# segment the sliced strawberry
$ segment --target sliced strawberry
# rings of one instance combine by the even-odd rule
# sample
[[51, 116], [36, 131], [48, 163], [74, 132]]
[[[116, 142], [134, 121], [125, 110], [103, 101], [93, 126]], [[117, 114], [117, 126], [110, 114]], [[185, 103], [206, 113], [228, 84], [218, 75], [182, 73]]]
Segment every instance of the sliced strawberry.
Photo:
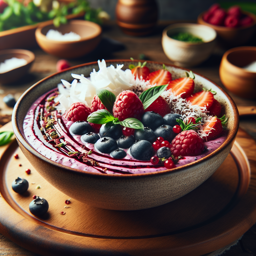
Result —
[[148, 79], [150, 82], [150, 84], [155, 86], [159, 85], [163, 85], [167, 84], [172, 80], [172, 76], [170, 72], [166, 70], [165, 65], [163, 65], [163, 69], [162, 69], [152, 72], [148, 75]]
[[205, 90], [198, 92], [192, 95], [186, 99], [189, 102], [193, 105], [196, 105], [202, 108], [205, 107], [206, 107], [207, 110], [209, 110], [213, 103], [214, 99], [214, 94], [210, 91]]
[[220, 103], [215, 99], [214, 99], [213, 103], [209, 110], [211, 115], [215, 116], [220, 117], [221, 113], [221, 108], [222, 108]]
[[147, 78], [150, 72], [149, 68], [145, 66], [146, 64], [146, 63], [145, 61], [142, 65], [141, 62], [139, 62], [137, 66], [131, 65], [128, 67], [131, 69], [132, 75], [133, 73], [135, 80], [137, 77], [142, 80], [147, 80]]
[[212, 140], [218, 138], [221, 134], [223, 130], [223, 126], [227, 123], [227, 119], [224, 114], [223, 117], [219, 118], [218, 118], [215, 116], [213, 117], [208, 121], [204, 124], [202, 129], [204, 133], [203, 139], [206, 141]]
[[167, 90], [171, 90], [172, 93], [176, 96], [181, 95], [181, 97], [185, 99], [186, 98], [190, 96], [193, 93], [194, 89], [194, 82], [195, 76], [192, 71], [188, 72], [190, 73], [186, 72], [186, 77], [173, 80], [168, 83]]

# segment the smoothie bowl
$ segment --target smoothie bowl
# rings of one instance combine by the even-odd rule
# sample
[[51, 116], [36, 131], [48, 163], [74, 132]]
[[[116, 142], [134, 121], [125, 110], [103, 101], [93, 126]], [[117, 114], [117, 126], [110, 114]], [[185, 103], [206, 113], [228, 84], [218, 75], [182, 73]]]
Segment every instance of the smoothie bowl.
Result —
[[101, 61], [85, 64], [52, 75], [40, 81], [28, 89], [21, 97], [15, 107], [12, 120], [14, 132], [20, 147], [27, 158], [36, 169], [46, 180], [68, 196], [95, 207], [114, 210], [138, 210], [159, 206], [180, 198], [200, 185], [213, 174], [226, 158], [233, 144], [238, 128], [238, 111], [231, 97], [211, 81], [191, 71], [155, 62], [140, 63], [129, 60]]

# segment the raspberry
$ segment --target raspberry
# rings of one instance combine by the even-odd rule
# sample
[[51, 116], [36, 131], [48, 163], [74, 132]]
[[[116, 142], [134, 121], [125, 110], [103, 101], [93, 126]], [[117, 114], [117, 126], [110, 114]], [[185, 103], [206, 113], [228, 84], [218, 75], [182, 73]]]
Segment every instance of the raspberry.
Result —
[[216, 10], [220, 9], [220, 5], [218, 4], [213, 4], [208, 11], [208, 12], [213, 14]]
[[203, 16], [203, 20], [207, 22], [209, 22], [210, 18], [211, 20], [212, 14], [213, 13], [207, 12], [206, 12]]
[[243, 18], [239, 21], [239, 26], [248, 26], [252, 24], [253, 22], [253, 18], [249, 16], [247, 16]]
[[2, 0], [0, 0], [0, 14], [3, 13], [4, 9], [8, 6], [8, 4]]
[[146, 109], [145, 108], [145, 112], [149, 111], [153, 111], [153, 112], [157, 113], [163, 117], [164, 116], [169, 113], [170, 113], [170, 108], [167, 102], [160, 96]]
[[228, 17], [226, 18], [224, 23], [226, 27], [233, 28], [237, 27], [239, 22], [238, 18], [236, 16], [228, 15], [230, 16], [226, 16]]
[[118, 95], [114, 104], [113, 111], [113, 115], [121, 121], [127, 118], [134, 118], [141, 119], [142, 116], [144, 112], [143, 104], [135, 93], [131, 91], [123, 91]]
[[69, 109], [68, 109], [64, 115], [64, 118], [68, 120], [69, 121], [74, 121], [72, 122], [81, 121], [86, 121], [88, 116], [91, 112], [90, 108], [86, 106], [86, 105], [81, 102], [75, 102], [77, 103], [73, 103]]
[[106, 108], [101, 101], [97, 95], [95, 95], [92, 101], [91, 106], [91, 112], [94, 112], [101, 109], [106, 109]]
[[98, 124], [92, 123], [89, 122], [89, 123], [92, 127], [95, 133], [99, 133], [100, 127], [101, 129], [102, 124]]
[[240, 18], [242, 14], [241, 10], [239, 6], [233, 6], [229, 8], [227, 12], [229, 16], [230, 15], [235, 16], [238, 18]]
[[213, 16], [209, 21], [210, 24], [217, 26], [222, 26], [223, 24], [224, 19], [220, 17]]
[[68, 68], [71, 67], [71, 66], [67, 60], [62, 59], [58, 61], [57, 64], [57, 71], [59, 72]]
[[182, 156], [196, 156], [200, 154], [204, 151], [204, 143], [202, 138], [193, 130], [186, 130], [188, 131], [183, 131], [174, 138], [173, 140], [170, 148], [172, 153], [175, 157]]

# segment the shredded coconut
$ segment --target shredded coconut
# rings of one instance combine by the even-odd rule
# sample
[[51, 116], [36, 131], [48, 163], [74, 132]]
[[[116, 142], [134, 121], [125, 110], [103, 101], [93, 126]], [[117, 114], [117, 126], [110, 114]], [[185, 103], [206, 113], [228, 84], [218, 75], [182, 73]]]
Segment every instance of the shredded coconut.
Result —
[[4, 62], [0, 63], [0, 73], [4, 73], [17, 68], [23, 66], [27, 64], [27, 61], [25, 59], [13, 57], [14, 58], [6, 59]]

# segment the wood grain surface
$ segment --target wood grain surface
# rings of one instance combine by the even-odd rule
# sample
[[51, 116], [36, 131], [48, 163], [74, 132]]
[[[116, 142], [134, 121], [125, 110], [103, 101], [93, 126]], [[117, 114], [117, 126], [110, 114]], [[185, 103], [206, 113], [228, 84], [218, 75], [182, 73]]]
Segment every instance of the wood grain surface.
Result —
[[[130, 37], [122, 33], [115, 22], [111, 21], [103, 26], [103, 38], [115, 40], [116, 45], [109, 45], [103, 40], [99, 47], [91, 54], [82, 58], [70, 61], [72, 66], [100, 59], [119, 59], [140, 58], [143, 53], [146, 59], [167, 63], [171, 63], [163, 52], [161, 44], [161, 38], [163, 29], [173, 22], [171, 21], [160, 22], [155, 29], [154, 33], [146, 37]], [[12, 108], [7, 107], [2, 100], [4, 96], [10, 93], [17, 99], [29, 87], [36, 82], [45, 77], [56, 72], [56, 65], [58, 58], [47, 54], [38, 48], [32, 49], [36, 57], [35, 61], [29, 74], [25, 78], [10, 85], [5, 85], [0, 83], [0, 127], [11, 120]], [[240, 122], [240, 127], [248, 133], [239, 130], [238, 137], [238, 141], [245, 151], [249, 159], [252, 168], [256, 168], [255, 153], [255, 149], [250, 148], [255, 143], [251, 138], [256, 139], [256, 120], [254, 115], [241, 115]], [[194, 71], [210, 79], [214, 82], [223, 87], [219, 78], [219, 66], [222, 56], [226, 49], [217, 48], [209, 59], [200, 65], [191, 69]], [[243, 238], [224, 255], [226, 256], [246, 256], [256, 254], [256, 225], [243, 235]], [[34, 256], [39, 254], [32, 253], [9, 240], [6, 236], [0, 235], [0, 255], [6, 255], [11, 256], [15, 255], [24, 256]], [[256, 106], [256, 101], [250, 100], [246, 100], [230, 93], [229, 93], [239, 107], [248, 107], [250, 109]], [[248, 45], [254, 45], [256, 35]], [[24, 241], [19, 241], [23, 246]], [[67, 214], [62, 217], [67, 217]], [[253, 224], [250, 221], [250, 226]], [[65, 206], [62, 204], [62, 208]]]

